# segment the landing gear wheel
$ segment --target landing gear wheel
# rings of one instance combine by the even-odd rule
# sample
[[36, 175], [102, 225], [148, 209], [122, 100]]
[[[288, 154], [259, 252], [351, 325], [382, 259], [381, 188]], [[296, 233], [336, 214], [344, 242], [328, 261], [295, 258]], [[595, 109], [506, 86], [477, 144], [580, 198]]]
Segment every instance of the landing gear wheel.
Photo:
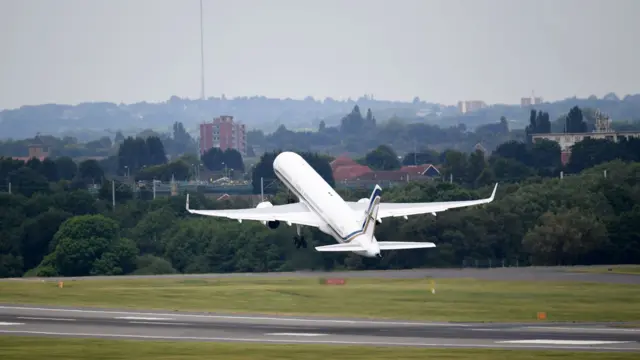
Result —
[[301, 248], [299, 247], [307, 248], [307, 243], [304, 237], [305, 236], [296, 236], [298, 235], [294, 236], [294, 243], [297, 249]]

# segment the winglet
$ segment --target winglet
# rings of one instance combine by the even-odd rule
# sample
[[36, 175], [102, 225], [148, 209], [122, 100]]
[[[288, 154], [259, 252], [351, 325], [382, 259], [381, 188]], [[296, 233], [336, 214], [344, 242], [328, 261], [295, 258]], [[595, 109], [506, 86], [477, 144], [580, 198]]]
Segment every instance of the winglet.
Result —
[[186, 194], [186, 205], [185, 207], [188, 212], [190, 210], [189, 205], [189, 194]]
[[494, 200], [496, 193], [498, 185], [498, 183], [496, 183], [491, 196], [489, 199], [489, 202], [492, 202]]

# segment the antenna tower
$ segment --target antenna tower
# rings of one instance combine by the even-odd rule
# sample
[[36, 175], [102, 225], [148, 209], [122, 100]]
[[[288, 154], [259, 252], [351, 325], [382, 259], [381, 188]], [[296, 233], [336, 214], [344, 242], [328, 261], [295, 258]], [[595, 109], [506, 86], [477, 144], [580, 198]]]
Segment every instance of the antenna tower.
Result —
[[204, 1], [200, 0], [200, 34], [201, 40], [200, 38], [201, 46], [201, 100], [205, 100], [205, 72], [204, 57], [203, 34], [203, 2]]

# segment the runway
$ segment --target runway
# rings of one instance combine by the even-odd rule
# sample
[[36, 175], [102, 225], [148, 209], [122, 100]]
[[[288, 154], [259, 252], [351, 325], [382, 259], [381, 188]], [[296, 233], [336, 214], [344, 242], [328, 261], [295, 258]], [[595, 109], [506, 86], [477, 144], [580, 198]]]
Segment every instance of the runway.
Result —
[[7, 335], [84, 337], [148, 340], [240, 342], [295, 344], [299, 343], [337, 345], [436, 347], [441, 348], [494, 348], [640, 352], [640, 329], [617, 328], [591, 324], [488, 324], [361, 320], [324, 318], [234, 315], [224, 314], [96, 309], [8, 305], [0, 305], [0, 334]]

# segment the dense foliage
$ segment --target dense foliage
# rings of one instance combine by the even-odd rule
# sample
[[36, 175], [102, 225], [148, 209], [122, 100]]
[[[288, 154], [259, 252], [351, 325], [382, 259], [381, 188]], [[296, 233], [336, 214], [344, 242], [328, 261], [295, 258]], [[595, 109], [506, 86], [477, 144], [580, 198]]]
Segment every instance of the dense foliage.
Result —
[[[433, 241], [439, 246], [434, 249], [388, 252], [383, 259], [369, 259], [350, 254], [327, 254], [314, 251], [313, 246], [333, 243], [331, 238], [313, 229], [304, 229], [310, 248], [296, 249], [292, 240], [295, 229], [284, 225], [274, 230], [255, 222], [239, 222], [187, 215], [184, 209], [185, 195], [152, 199], [131, 196], [130, 188], [115, 185], [116, 207], [112, 207], [111, 188], [97, 162], [88, 160], [75, 167], [65, 158], [24, 163], [9, 159], [0, 159], [0, 175], [11, 180], [11, 194], [6, 186], [0, 194], [0, 276], [130, 274], [267, 271], [303, 269], [376, 269], [473, 264], [474, 260], [497, 265], [552, 264], [640, 263], [640, 139], [616, 143], [600, 140], [585, 141], [575, 146], [571, 160], [566, 167], [560, 166], [558, 146], [547, 142], [535, 144], [509, 142], [501, 144], [488, 159], [480, 152], [468, 154], [454, 151], [419, 154], [442, 159], [444, 179], [410, 183], [383, 190], [384, 201], [446, 201], [487, 197], [494, 181], [502, 182], [494, 202], [485, 206], [444, 212], [435, 217], [427, 215], [403, 219], [386, 219], [375, 231], [379, 240]], [[241, 200], [212, 201], [201, 194], [191, 194], [191, 207], [198, 208], [249, 207], [257, 204]], [[331, 175], [327, 157], [308, 153], [303, 156], [331, 183]], [[267, 153], [255, 167], [255, 174], [273, 172], [270, 168], [275, 153]], [[384, 169], [389, 150], [384, 148], [367, 158]], [[353, 200], [368, 196], [369, 190], [343, 192], [345, 198]], [[287, 194], [281, 190], [270, 200], [275, 204], [287, 202]], [[103, 185], [97, 192], [89, 192], [84, 185], [92, 184]]]

